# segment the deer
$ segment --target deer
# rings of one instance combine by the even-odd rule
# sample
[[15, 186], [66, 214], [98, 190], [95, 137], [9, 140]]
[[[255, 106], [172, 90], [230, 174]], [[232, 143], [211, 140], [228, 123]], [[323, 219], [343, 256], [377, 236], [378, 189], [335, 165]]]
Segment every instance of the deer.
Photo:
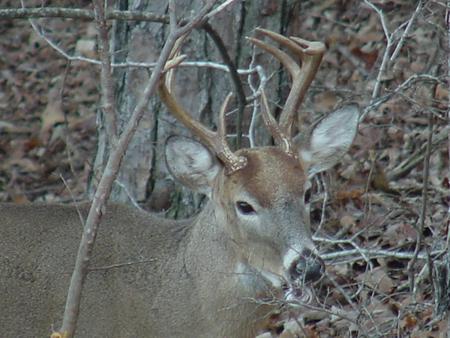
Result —
[[[291, 299], [302, 299], [324, 274], [325, 266], [312, 240], [307, 197], [313, 175], [333, 167], [349, 149], [357, 132], [360, 108], [354, 103], [333, 111], [300, 136], [292, 135], [296, 114], [308, 88], [315, 76], [325, 50], [324, 44], [295, 37], [286, 37], [272, 31], [256, 29], [262, 38], [248, 38], [254, 45], [276, 58], [290, 73], [292, 86], [278, 120], [271, 113], [266, 94], [261, 92], [261, 112], [264, 123], [274, 141], [274, 145], [240, 149], [233, 152], [226, 140], [225, 116], [230, 95], [220, 107], [217, 131], [213, 131], [196, 120], [179, 104], [163, 74], [158, 93], [168, 109], [196, 138], [171, 136], [164, 147], [168, 171], [181, 184], [210, 198], [200, 213], [188, 220], [168, 220], [133, 207], [109, 203], [102, 219], [85, 285], [76, 333], [78, 337], [214, 337], [243, 338], [254, 337], [267, 329], [272, 315], [280, 311], [280, 304]], [[61, 320], [67, 290], [82, 229], [82, 219], [86, 216], [89, 205], [32, 204], [18, 205], [2, 203], [0, 209], [0, 337], [47, 337]]]

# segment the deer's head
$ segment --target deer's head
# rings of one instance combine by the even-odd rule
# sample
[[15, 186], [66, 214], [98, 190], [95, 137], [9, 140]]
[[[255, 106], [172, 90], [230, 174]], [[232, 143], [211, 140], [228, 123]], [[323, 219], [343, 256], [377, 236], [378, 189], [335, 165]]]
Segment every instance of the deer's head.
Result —
[[166, 144], [166, 156], [168, 167], [174, 177], [193, 190], [206, 194], [211, 198], [218, 226], [222, 227], [234, 246], [238, 263], [248, 266], [276, 287], [287, 285], [298, 287], [305, 283], [318, 280], [325, 269], [312, 242], [309, 226], [309, 208], [308, 197], [310, 185], [309, 179], [315, 174], [332, 167], [349, 148], [356, 133], [359, 115], [357, 105], [351, 105], [333, 112], [299, 137], [292, 138], [291, 131], [295, 115], [306, 91], [316, 73], [325, 49], [323, 43], [306, 41], [298, 38], [287, 38], [272, 32], [259, 29], [260, 33], [278, 42], [300, 58], [302, 67], [288, 54], [262, 41], [252, 38], [252, 42], [277, 58], [288, 69], [293, 81], [292, 88], [278, 122], [271, 116], [265, 93], [261, 94], [263, 119], [276, 144], [272, 147], [259, 147], [232, 152], [226, 143], [224, 117], [229, 97], [225, 101], [220, 112], [218, 131], [213, 132], [194, 120], [176, 101], [162, 80], [160, 88], [160, 96], [172, 113], [200, 139], [202, 143], [186, 137], [171, 137]]

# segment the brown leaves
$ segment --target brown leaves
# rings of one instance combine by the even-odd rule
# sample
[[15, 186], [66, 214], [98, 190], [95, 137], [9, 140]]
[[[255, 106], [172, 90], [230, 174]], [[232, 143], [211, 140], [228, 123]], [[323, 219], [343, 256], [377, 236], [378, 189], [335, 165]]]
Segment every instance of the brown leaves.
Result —
[[[318, 195], [311, 207], [313, 225], [321, 224], [318, 235], [329, 239], [320, 243], [320, 251], [334, 258], [327, 261], [327, 272], [339, 287], [325, 279], [321, 284], [318, 299], [325, 310], [347, 314], [346, 318], [330, 315], [323, 320], [311, 322], [313, 329], [324, 337], [359, 336], [443, 337], [446, 329], [440, 322], [432, 324], [435, 314], [432, 282], [426, 273], [419, 275], [427, 263], [424, 252], [446, 247], [450, 188], [448, 170], [450, 164], [447, 140], [436, 143], [431, 155], [428, 197], [423, 241], [420, 247], [421, 256], [412, 272], [419, 281], [414, 298], [410, 289], [408, 266], [417, 243], [419, 218], [423, 204], [424, 145], [428, 135], [428, 112], [432, 112], [434, 119], [433, 140], [442, 134], [448, 135], [448, 118], [446, 114], [449, 96], [448, 84], [442, 82], [448, 57], [443, 15], [435, 15], [437, 8], [428, 1], [404, 38], [404, 44], [395, 60], [390, 62], [380, 81], [380, 97], [385, 99], [376, 109], [370, 110], [360, 125], [358, 135], [348, 156], [324, 179], [325, 185], [318, 184]], [[364, 110], [372, 98], [372, 92], [386, 48], [386, 39], [378, 15], [362, 2], [347, 1], [328, 6], [322, 12], [319, 5], [313, 6], [298, 30], [308, 32], [318, 39], [326, 39], [328, 49], [316, 80], [309, 111], [326, 111], [343, 102], [358, 101]], [[415, 9], [415, 4], [399, 1], [373, 1], [382, 11], [389, 31], [400, 37], [403, 31], [399, 26], [407, 23]], [[437, 81], [416, 78], [420, 74], [428, 74]], [[327, 205], [324, 211], [324, 188], [327, 192]], [[445, 259], [433, 254], [432, 260]], [[398, 88], [412, 76], [407, 85]]]
[[[70, 196], [59, 175], [65, 176], [74, 193], [84, 193], [85, 176], [89, 173], [84, 167], [92, 157], [95, 133], [95, 119], [94, 115], [98, 97], [96, 86], [96, 68], [86, 64], [73, 64], [67, 69], [67, 62], [33, 31], [26, 20], [17, 20], [1, 27], [2, 38], [0, 44], [0, 201], [6, 200], [21, 203], [39, 198], [50, 200], [57, 195], [61, 197]], [[66, 50], [73, 48], [78, 38], [77, 34], [83, 37], [83, 31], [90, 26], [76, 21], [66, 21], [55, 19], [42, 19], [41, 24], [45, 22], [45, 30], [50, 39], [59, 39], [57, 45]], [[78, 24], [82, 27], [82, 31], [77, 31]]]

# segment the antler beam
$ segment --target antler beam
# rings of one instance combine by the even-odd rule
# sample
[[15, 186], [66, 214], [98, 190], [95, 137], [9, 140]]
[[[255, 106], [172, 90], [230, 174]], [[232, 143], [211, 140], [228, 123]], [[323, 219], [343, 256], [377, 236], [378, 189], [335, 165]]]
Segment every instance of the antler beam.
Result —
[[[288, 38], [276, 33], [264, 29], [258, 28], [256, 31], [285, 47], [298, 57], [300, 62], [297, 61], [285, 52], [267, 43], [255, 38], [249, 38], [250, 41], [259, 47], [277, 58], [290, 74], [292, 79], [292, 86], [289, 94], [279, 119], [278, 129], [268, 126], [276, 142], [284, 149], [291, 149], [292, 128], [294, 121], [294, 117], [310, 85], [316, 74], [325, 51], [325, 45], [321, 42], [308, 41], [297, 37], [292, 37]], [[265, 95], [262, 95], [263, 114], [269, 113], [269, 109]]]
[[238, 170], [242, 169], [247, 163], [247, 158], [234, 154], [229, 147], [226, 140], [226, 133], [225, 114], [229, 101], [231, 97], [231, 93], [227, 96], [220, 110], [218, 125], [218, 128], [216, 132], [212, 131], [196, 120], [188, 113], [184, 109], [170, 92], [166, 83], [167, 81], [166, 76], [167, 72], [165, 72], [160, 81], [159, 92], [160, 97], [167, 107], [170, 112], [208, 147], [213, 151], [225, 167], [225, 173], [229, 175]]

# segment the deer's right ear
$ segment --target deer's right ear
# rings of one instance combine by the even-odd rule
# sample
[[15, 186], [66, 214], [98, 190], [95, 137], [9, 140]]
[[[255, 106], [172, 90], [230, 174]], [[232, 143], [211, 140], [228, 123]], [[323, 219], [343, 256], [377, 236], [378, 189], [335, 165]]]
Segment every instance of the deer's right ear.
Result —
[[165, 152], [166, 164], [173, 177], [179, 181], [185, 186], [197, 192], [205, 194], [211, 197], [212, 183], [221, 168], [220, 164], [214, 155], [202, 144], [188, 137], [176, 136], [172, 136], [167, 139], [165, 147]]
[[357, 133], [359, 117], [359, 107], [355, 104], [351, 104], [335, 111], [331, 113], [323, 119], [308, 132], [295, 139], [296, 144], [299, 146], [301, 159], [308, 171], [308, 176], [311, 177], [317, 173], [328, 169], [335, 165], [339, 160], [349, 149]]

